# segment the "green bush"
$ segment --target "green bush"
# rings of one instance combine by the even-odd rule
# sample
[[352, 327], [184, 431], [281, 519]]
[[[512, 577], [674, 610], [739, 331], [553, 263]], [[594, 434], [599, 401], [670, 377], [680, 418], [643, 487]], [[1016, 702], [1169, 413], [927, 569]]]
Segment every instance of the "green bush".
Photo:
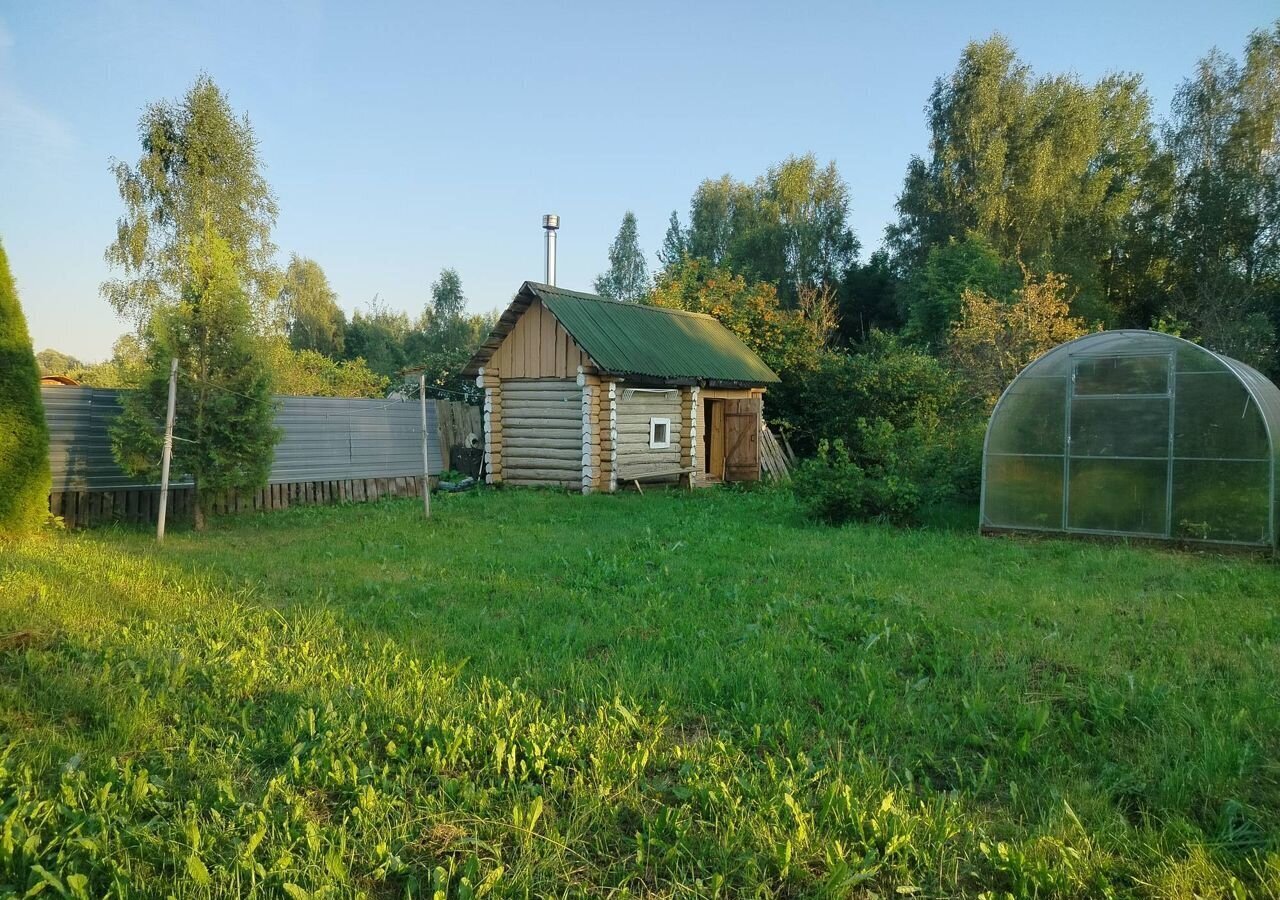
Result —
[[860, 520], [876, 520], [899, 524], [908, 524], [915, 521], [925, 493], [917, 479], [900, 467], [900, 461], [892, 460], [888, 466], [879, 466], [869, 473], [851, 459], [843, 441], [838, 439], [833, 442], [821, 441], [816, 456], [801, 463], [794, 474], [792, 483], [796, 496], [813, 517], [829, 524], [839, 524]]
[[48, 455], [48, 434], [39, 387], [39, 373], [26, 323], [17, 295], [4, 248], [0, 244], [0, 536], [17, 535], [36, 529], [47, 519], [50, 478]]
[[816, 456], [801, 462], [793, 472], [792, 485], [796, 496], [812, 516], [830, 524], [838, 524], [864, 518], [867, 495], [866, 477], [862, 469], [852, 462], [842, 441], [837, 439], [833, 444], [822, 441]]
[[871, 339], [851, 353], [830, 352], [823, 354], [812, 371], [796, 373], [771, 393], [770, 409], [785, 420], [781, 423], [797, 452], [803, 455], [814, 453], [826, 439], [829, 449], [838, 438], [854, 464], [875, 480], [882, 473], [893, 494], [910, 493], [895, 487], [905, 482], [913, 483], [923, 505], [951, 498], [974, 500], [978, 494], [984, 415], [979, 401], [963, 388], [965, 383], [936, 358], [884, 334], [874, 333]]

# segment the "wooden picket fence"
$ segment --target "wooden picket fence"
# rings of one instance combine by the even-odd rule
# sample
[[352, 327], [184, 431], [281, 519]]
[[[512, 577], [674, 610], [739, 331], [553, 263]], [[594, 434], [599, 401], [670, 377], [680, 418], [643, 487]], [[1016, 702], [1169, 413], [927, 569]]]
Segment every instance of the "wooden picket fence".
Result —
[[455, 463], [451, 455], [453, 447], [468, 447], [467, 439], [471, 434], [477, 437], [476, 446], [483, 446], [483, 427], [480, 407], [456, 401], [434, 399], [439, 440], [439, 447], [445, 469], [453, 468]]
[[[255, 492], [230, 492], [215, 499], [213, 514], [219, 515], [258, 510], [278, 510], [292, 507], [370, 501], [391, 497], [421, 497], [422, 475], [390, 478], [373, 478], [272, 484]], [[70, 529], [118, 522], [140, 524], [155, 523], [159, 509], [159, 491], [155, 487], [120, 490], [59, 492], [50, 494], [50, 511]], [[189, 522], [194, 518], [195, 492], [190, 486], [170, 489], [166, 517], [169, 522]]]

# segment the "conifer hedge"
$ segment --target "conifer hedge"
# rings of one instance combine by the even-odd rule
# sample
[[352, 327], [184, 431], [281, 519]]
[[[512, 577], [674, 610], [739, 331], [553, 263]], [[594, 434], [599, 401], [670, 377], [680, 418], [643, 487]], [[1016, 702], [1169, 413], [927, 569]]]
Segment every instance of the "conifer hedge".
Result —
[[4, 249], [0, 243], [0, 537], [18, 536], [38, 528], [47, 519], [50, 476], [48, 452], [48, 433], [40, 391], [40, 379], [31, 341]]

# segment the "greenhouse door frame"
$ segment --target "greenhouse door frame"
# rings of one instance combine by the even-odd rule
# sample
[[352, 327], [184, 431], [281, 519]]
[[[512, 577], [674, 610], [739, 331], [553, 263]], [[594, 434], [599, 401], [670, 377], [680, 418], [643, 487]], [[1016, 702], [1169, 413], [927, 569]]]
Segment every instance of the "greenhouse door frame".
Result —
[[[1071, 368], [1064, 411], [1062, 517], [1062, 529], [1069, 533], [1168, 539], [1172, 537], [1174, 470], [1174, 443], [1176, 395], [1176, 362], [1174, 352], [1161, 353], [1148, 351], [1069, 354]], [[1078, 527], [1071, 524], [1071, 466], [1073, 460], [1165, 461], [1164, 527], [1162, 531], [1141, 531]], [[1167, 438], [1164, 456], [1132, 456], [1120, 455], [1072, 456], [1072, 411], [1076, 402], [1105, 403], [1136, 400], [1164, 400], [1167, 404]], [[1077, 393], [1077, 378], [1081, 363], [1091, 360], [1119, 360], [1124, 359], [1165, 359], [1166, 390], [1162, 393]]]

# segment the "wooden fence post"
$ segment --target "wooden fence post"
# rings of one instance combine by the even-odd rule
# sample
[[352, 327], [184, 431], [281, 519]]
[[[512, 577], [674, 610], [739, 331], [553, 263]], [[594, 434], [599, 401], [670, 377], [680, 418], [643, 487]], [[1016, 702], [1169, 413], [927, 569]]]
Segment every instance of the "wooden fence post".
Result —
[[422, 491], [424, 507], [424, 518], [430, 518], [429, 450], [427, 426], [427, 413], [425, 387], [425, 374], [419, 374], [419, 385], [421, 418], [423, 466], [423, 484]]

